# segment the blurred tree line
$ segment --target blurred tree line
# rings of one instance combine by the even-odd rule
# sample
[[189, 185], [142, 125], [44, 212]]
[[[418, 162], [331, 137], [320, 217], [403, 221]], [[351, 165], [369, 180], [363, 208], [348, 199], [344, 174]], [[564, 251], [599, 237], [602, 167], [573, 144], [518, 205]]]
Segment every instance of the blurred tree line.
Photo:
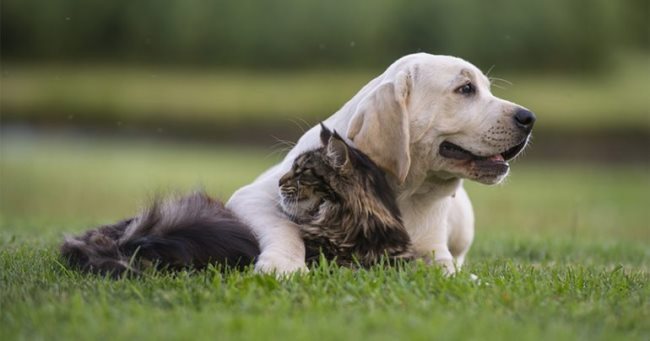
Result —
[[590, 69], [604, 66], [614, 51], [624, 48], [648, 50], [648, 0], [555, 0], [537, 1], [505, 0], [485, 1], [421, 0], [401, 1], [379, 0], [330, 1], [270, 0], [261, 1], [169, 0], [2, 0], [2, 60], [59, 62], [102, 61], [144, 64], [169, 64], [257, 68], [336, 67], [382, 67], [404, 54], [419, 51], [463, 56], [483, 67], [498, 64], [499, 69]]

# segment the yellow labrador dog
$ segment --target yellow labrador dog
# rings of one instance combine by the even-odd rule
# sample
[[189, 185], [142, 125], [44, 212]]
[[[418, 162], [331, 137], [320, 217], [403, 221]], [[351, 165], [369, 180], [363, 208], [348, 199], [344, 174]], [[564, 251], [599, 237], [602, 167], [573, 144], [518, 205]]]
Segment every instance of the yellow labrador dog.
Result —
[[[508, 161], [514, 158], [527, 144], [535, 119], [535, 115], [524, 107], [491, 95], [489, 79], [475, 66], [459, 58], [418, 53], [406, 56], [396, 61], [382, 74], [371, 81], [337, 112], [325, 121], [325, 125], [345, 134], [349, 142], [367, 154], [390, 175], [390, 180], [397, 190], [399, 207], [416, 252], [424, 258], [432, 257], [449, 275], [459, 269], [472, 242], [474, 233], [474, 218], [471, 204], [462, 184], [462, 178], [495, 185], [505, 178], [509, 170]], [[283, 161], [266, 172], [253, 182], [237, 191], [226, 205], [252, 227], [260, 242], [261, 252], [256, 264], [256, 270], [262, 272], [288, 273], [305, 270], [305, 248], [299, 233], [299, 227], [287, 219], [279, 209], [278, 181], [281, 175], [288, 171], [295, 157], [302, 152], [319, 146], [319, 129], [318, 125], [305, 133]]]

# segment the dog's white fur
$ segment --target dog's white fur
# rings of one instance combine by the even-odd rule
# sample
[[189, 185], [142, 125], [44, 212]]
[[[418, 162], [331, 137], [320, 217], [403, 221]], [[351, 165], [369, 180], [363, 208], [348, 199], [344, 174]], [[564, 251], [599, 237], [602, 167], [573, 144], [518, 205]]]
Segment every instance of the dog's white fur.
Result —
[[[473, 65], [459, 58], [418, 53], [400, 58], [382, 74], [367, 84], [337, 112], [325, 121], [325, 125], [343, 134], [351, 143], [364, 152], [390, 174], [391, 181], [397, 190], [399, 207], [416, 252], [424, 258], [434, 255], [434, 261], [450, 274], [461, 266], [474, 237], [474, 217], [470, 201], [462, 185], [463, 178], [490, 184], [499, 183], [507, 174], [484, 174], [471, 163], [442, 157], [439, 153], [439, 146], [444, 140], [456, 144], [476, 155], [487, 156], [500, 154], [528, 138], [514, 125], [513, 118], [517, 105], [493, 96], [489, 88], [489, 80]], [[252, 183], [238, 190], [226, 205], [252, 227], [259, 240], [262, 252], [256, 264], [256, 270], [263, 272], [289, 273], [305, 269], [305, 248], [297, 227], [278, 208], [278, 180], [290, 167], [295, 157], [305, 151], [319, 146], [319, 127], [315, 126], [303, 135], [281, 163], [271, 168]], [[474, 96], [464, 96], [456, 90], [470, 81], [477, 89]]]

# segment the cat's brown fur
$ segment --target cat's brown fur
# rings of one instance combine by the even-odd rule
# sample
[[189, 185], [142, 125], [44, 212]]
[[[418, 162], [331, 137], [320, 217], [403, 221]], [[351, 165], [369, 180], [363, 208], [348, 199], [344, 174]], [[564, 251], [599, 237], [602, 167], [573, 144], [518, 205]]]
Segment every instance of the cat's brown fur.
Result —
[[160, 268], [177, 269], [188, 267], [202, 268], [210, 264], [218, 264], [240, 268], [250, 265], [260, 252], [257, 241], [247, 226], [230, 213], [220, 201], [210, 198], [205, 192], [196, 192], [189, 195], [154, 202], [138, 216], [114, 224], [92, 229], [79, 236], [67, 237], [60, 249], [63, 257], [70, 265], [83, 271], [115, 276], [125, 273], [139, 273], [146, 268], [155, 265]]
[[348, 145], [336, 132], [332, 133], [322, 125], [321, 136], [322, 147], [299, 155], [295, 160], [291, 170], [280, 179], [281, 208], [292, 220], [300, 225], [302, 236], [305, 241], [308, 260], [314, 260], [321, 251], [326, 258], [335, 259], [340, 264], [347, 265], [357, 263], [366, 266], [377, 264], [383, 255], [391, 259], [408, 259], [412, 256], [410, 239], [402, 223], [394, 192], [385, 179], [385, 175], [373, 161], [360, 151]]

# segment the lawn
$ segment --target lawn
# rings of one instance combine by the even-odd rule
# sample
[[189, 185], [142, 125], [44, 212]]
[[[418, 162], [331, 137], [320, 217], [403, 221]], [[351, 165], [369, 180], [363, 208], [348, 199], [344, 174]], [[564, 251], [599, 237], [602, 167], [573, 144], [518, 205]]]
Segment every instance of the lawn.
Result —
[[[170, 274], [150, 274], [140, 279], [111, 280], [78, 274], [60, 265], [55, 249], [64, 233], [76, 233], [90, 226], [133, 214], [137, 206], [156, 193], [200, 187], [224, 198], [282, 157], [280, 150], [134, 140], [120, 141], [2, 131], [0, 138], [0, 339], [319, 339], [330, 340], [353, 339], [551, 339], [584, 340], [647, 339], [650, 334], [650, 250], [649, 213], [650, 186], [647, 165], [546, 164], [519, 162], [505, 185], [490, 187], [468, 184], [478, 218], [477, 236], [465, 270], [455, 278], [444, 278], [438, 270], [421, 264], [356, 271], [323, 265], [306, 275], [282, 280], [250, 273], [222, 273], [216, 270]], [[480, 282], [471, 281], [469, 273], [478, 275]]]

